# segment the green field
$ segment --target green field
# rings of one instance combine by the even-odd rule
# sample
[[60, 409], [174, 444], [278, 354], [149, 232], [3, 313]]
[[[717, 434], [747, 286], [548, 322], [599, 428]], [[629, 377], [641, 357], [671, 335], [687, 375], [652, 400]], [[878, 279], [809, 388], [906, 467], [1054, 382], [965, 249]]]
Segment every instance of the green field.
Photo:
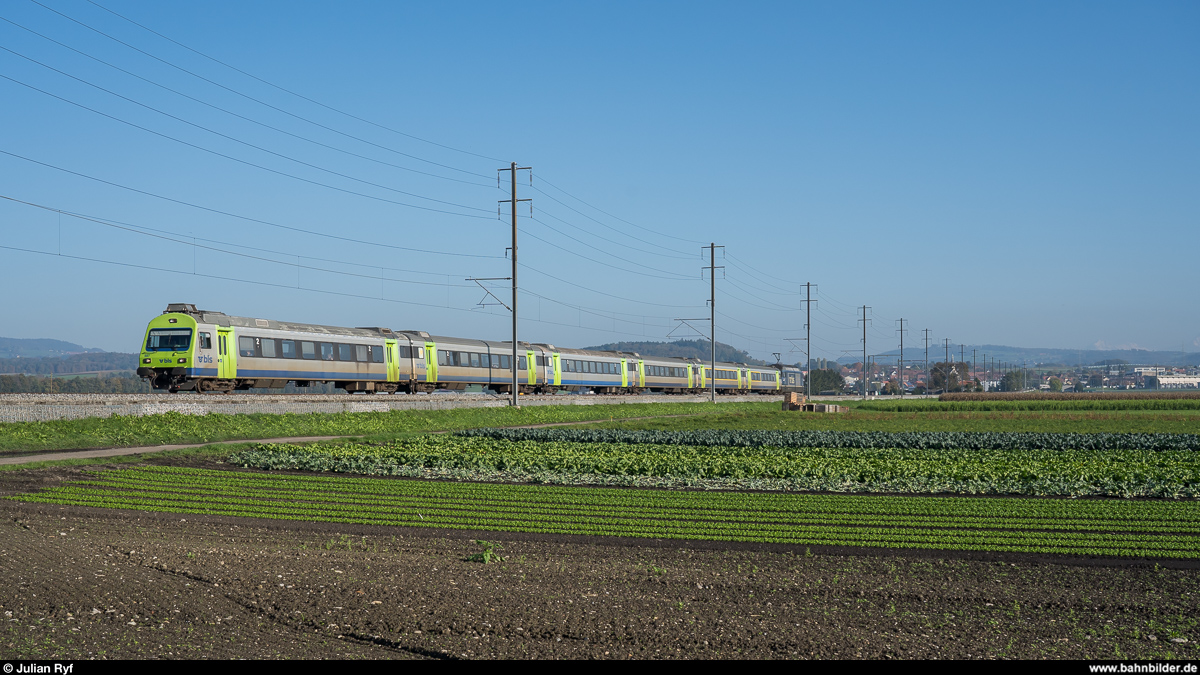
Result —
[[630, 403], [610, 405], [528, 406], [517, 409], [507, 407], [396, 411], [384, 413], [314, 413], [310, 414], [188, 415], [173, 412], [160, 415], [97, 418], [36, 422], [0, 423], [0, 455], [70, 449], [196, 443], [232, 440], [313, 436], [394, 436], [421, 432], [455, 430], [486, 426], [512, 426], [595, 420], [618, 420], [631, 417], [728, 413], [766, 410], [779, 405], [766, 403], [723, 403], [716, 406], [704, 403]]
[[235, 453], [227, 460], [244, 467], [469, 480], [742, 490], [977, 494], [1183, 498], [1200, 498], [1200, 437], [1159, 435], [1106, 436], [1038, 434], [978, 434], [719, 431], [659, 432], [557, 428], [464, 431], [454, 435], [418, 436], [381, 443], [322, 443], [303, 445], [261, 445]]
[[161, 467], [94, 472], [94, 479], [75, 482], [34, 494], [7, 498], [26, 502], [323, 522], [492, 531], [812, 545], [838, 545], [879, 548], [990, 551], [1154, 558], [1200, 558], [1200, 502], [854, 496], [668, 491], [464, 483], [342, 477], [276, 475]]
[[[779, 411], [777, 402], [718, 404], [640, 404], [471, 409], [321, 415], [161, 416], [0, 425], [0, 451], [320, 435], [354, 436], [343, 441], [308, 444], [258, 444], [205, 449], [185, 463], [224, 461], [260, 472], [235, 471], [213, 462], [213, 470], [178, 467], [170, 456], [150, 460], [163, 466], [97, 472], [94, 478], [10, 498], [22, 501], [142, 510], [438, 528], [815, 545], [993, 551], [1154, 558], [1200, 558], [1200, 410], [941, 410], [929, 400], [904, 413], [865, 409], [861, 403], [845, 414], [809, 414]], [[585, 426], [530, 429], [500, 427], [588, 421]], [[268, 473], [280, 469], [313, 472], [306, 476]]]

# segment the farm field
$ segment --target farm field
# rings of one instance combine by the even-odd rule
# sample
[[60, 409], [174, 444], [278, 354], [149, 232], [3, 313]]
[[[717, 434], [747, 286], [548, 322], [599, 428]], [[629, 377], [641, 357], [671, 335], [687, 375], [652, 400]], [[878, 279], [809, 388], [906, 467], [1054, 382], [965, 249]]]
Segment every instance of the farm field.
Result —
[[[693, 417], [601, 423], [569, 428], [500, 430], [492, 418], [425, 420], [358, 440], [301, 446], [253, 444], [158, 456], [123, 465], [53, 466], [0, 472], [0, 509], [7, 515], [0, 555], [0, 609], [13, 612], [0, 639], [0, 655], [25, 658], [85, 655], [132, 658], [204, 656], [383, 658], [616, 657], [903, 658], [1196, 658], [1199, 634], [1193, 612], [1200, 586], [1200, 510], [1194, 414], [1188, 411], [987, 412], [865, 412], [803, 416], [753, 404]], [[461, 433], [423, 434], [438, 425]], [[1037, 495], [1119, 495], [1080, 498]]]
[[[196, 443], [232, 440], [308, 436], [368, 436], [407, 434], [490, 426], [511, 426], [669, 415], [713, 414], [712, 404], [678, 403], [629, 404], [601, 406], [533, 406], [516, 409], [501, 407], [359, 413], [263, 414], [229, 415], [188, 415], [177, 413], [131, 417], [114, 417], [34, 422], [0, 423], [0, 456], [39, 453], [50, 451], [125, 446]], [[721, 403], [715, 411], [766, 410], [773, 406], [769, 403]]]
[[304, 444], [261, 444], [233, 453], [227, 461], [245, 467], [482, 481], [729, 490], [982, 494], [1077, 497], [1197, 497], [1200, 492], [1200, 436], [1160, 434], [1131, 435], [919, 432], [911, 433], [812, 431], [795, 432], [711, 430], [691, 431], [635, 431], [575, 428], [465, 430], [454, 434], [409, 437], [385, 442], [328, 442]]

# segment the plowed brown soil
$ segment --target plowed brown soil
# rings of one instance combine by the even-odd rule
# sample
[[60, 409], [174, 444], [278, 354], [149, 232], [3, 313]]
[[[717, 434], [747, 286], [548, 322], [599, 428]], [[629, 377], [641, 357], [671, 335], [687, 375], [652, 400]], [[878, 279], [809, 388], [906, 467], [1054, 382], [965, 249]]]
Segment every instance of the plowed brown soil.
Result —
[[[142, 513], [4, 502], [0, 510], [0, 658], [47, 659], [114, 658], [903, 658], [1197, 658], [1200, 570], [1163, 568], [1140, 562], [1066, 560], [861, 551], [756, 549], [646, 541], [579, 540]], [[15, 494], [81, 475], [73, 468], [3, 471], [0, 494]], [[468, 560], [481, 537], [500, 544], [504, 560], [487, 564]]]

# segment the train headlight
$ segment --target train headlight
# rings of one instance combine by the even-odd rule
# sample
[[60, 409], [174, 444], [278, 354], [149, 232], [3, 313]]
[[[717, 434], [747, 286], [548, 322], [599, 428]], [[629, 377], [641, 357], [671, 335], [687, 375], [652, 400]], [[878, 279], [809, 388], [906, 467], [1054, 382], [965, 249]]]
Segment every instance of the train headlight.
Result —
[[179, 358], [178, 361], [178, 363], [182, 364], [187, 362], [187, 359], [185, 358]]
[[143, 364], [149, 364], [151, 363], [151, 359], [149, 358], [144, 358], [142, 361]]

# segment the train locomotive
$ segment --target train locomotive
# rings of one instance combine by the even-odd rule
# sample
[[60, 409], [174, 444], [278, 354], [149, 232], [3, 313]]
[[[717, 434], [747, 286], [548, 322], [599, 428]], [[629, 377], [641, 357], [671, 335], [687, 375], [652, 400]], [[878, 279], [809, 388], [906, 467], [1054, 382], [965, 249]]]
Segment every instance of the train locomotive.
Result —
[[302, 388], [316, 382], [330, 382], [347, 392], [406, 393], [463, 390], [472, 385], [501, 394], [512, 393], [512, 367], [516, 367], [520, 393], [593, 392], [599, 394], [638, 394], [643, 393], [702, 394], [715, 382], [715, 390], [724, 394], [771, 393], [800, 390], [803, 383], [800, 370], [787, 366], [750, 366], [743, 363], [717, 363], [715, 369], [698, 359], [642, 356], [637, 353], [563, 349], [544, 343], [519, 343], [514, 364], [512, 343], [430, 335], [425, 331], [395, 330], [381, 327], [347, 328], [232, 316], [173, 302], [147, 325], [137, 374], [158, 389], [167, 391], [226, 392], [256, 388], [282, 389], [289, 381]]

